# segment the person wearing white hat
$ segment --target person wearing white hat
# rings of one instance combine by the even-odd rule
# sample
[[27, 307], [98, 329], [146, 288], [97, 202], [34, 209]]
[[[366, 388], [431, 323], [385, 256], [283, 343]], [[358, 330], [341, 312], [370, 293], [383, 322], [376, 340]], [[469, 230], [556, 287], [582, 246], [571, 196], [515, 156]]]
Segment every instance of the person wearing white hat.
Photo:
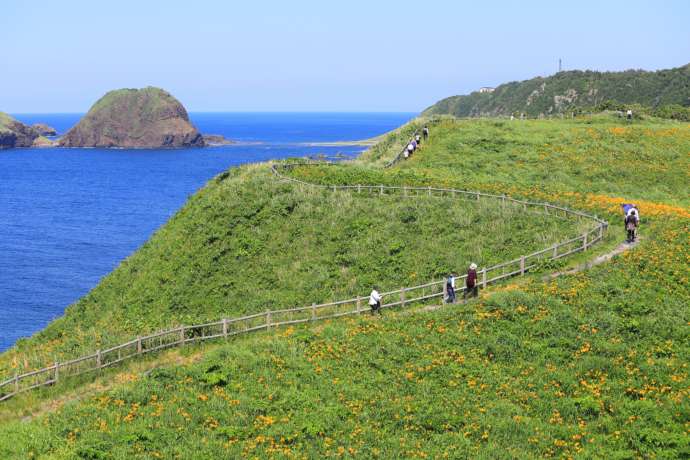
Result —
[[463, 297], [465, 299], [469, 296], [474, 297], [478, 297], [477, 274], [477, 266], [475, 263], [471, 263], [467, 274], [466, 281], [466, 288]]

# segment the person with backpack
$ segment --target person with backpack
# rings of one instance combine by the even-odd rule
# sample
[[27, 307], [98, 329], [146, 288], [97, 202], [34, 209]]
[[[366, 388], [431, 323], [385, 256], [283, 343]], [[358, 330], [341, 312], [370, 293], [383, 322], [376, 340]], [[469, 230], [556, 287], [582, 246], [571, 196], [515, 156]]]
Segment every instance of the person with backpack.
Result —
[[455, 303], [456, 296], [455, 293], [455, 275], [452, 273], [450, 273], [446, 281], [446, 291], [447, 295], [446, 300], [447, 298], [447, 303]]
[[636, 230], [639, 223], [639, 217], [637, 213], [635, 208], [632, 208], [629, 212], [625, 219], [625, 225], [627, 233], [627, 242], [630, 243], [634, 242], [636, 237]]
[[423, 135], [425, 142], [428, 139], [429, 135], [429, 130], [428, 126], [425, 125], [423, 129]]
[[627, 118], [628, 122], [632, 122], [633, 117], [633, 113], [631, 109], [628, 109], [627, 112]]
[[381, 316], [381, 303], [382, 295], [378, 291], [375, 285], [371, 292], [369, 300], [369, 305], [371, 308], [371, 314], [374, 315], [377, 311]]
[[466, 280], [466, 287], [463, 298], [467, 299], [468, 296], [473, 297], [478, 297], [477, 274], [477, 266], [475, 263], [471, 263], [468, 270]]
[[417, 145], [420, 145], [421, 143], [421, 136], [418, 134], [416, 134], [415, 137], [415, 143], [416, 141]]

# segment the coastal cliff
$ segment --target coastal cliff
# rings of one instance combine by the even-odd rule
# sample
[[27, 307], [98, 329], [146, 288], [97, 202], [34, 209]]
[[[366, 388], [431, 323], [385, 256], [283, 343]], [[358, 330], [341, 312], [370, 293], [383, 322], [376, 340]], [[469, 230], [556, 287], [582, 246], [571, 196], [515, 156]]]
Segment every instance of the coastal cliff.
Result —
[[40, 134], [36, 129], [18, 121], [4, 112], [0, 112], [0, 149], [4, 149], [18, 147], [31, 147]]
[[86, 115], [60, 139], [59, 145], [63, 147], [110, 147], [133, 148], [164, 148], [203, 147], [205, 143], [199, 131], [191, 124], [186, 110], [181, 103], [166, 91], [152, 86], [141, 89], [122, 89], [109, 92], [94, 104]]

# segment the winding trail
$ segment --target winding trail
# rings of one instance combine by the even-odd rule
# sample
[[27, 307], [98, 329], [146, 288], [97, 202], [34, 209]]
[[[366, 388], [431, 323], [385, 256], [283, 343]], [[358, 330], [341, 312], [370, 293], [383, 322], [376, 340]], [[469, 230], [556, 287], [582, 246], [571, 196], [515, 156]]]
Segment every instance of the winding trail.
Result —
[[555, 272], [543, 277], [543, 280], [546, 281], [554, 279], [564, 275], [573, 275], [609, 261], [614, 257], [634, 248], [640, 243], [640, 236], [632, 243], [624, 242], [620, 244], [612, 250], [604, 254], [599, 255], [592, 259], [583, 263], [579, 264], [568, 270]]
[[[145, 336], [140, 336], [121, 344], [64, 362], [56, 362], [51, 366], [21, 374], [0, 383], [0, 401], [6, 400], [20, 393], [44, 386], [50, 386], [67, 377], [102, 370], [132, 358], [144, 356], [148, 353], [207, 340], [225, 338], [257, 331], [269, 331], [277, 327], [305, 323], [360, 314], [369, 311], [367, 303], [368, 293], [348, 299], [327, 303], [284, 309], [272, 310], [234, 318], [223, 318], [218, 321], [191, 325], [184, 325]], [[503, 195], [448, 188], [371, 185], [326, 185], [306, 182], [282, 173], [295, 167], [329, 165], [333, 163], [282, 163], [271, 165], [271, 171], [278, 180], [329, 191], [341, 191], [378, 196], [395, 195], [402, 198], [410, 196], [443, 197], [481, 202], [488, 200], [503, 208], [511, 207], [535, 214], [542, 214], [564, 219], [571, 218], [579, 222], [585, 220], [591, 224], [586, 231], [578, 236], [551, 245], [533, 253], [478, 270], [478, 286], [483, 290], [489, 286], [510, 278], [524, 276], [534, 269], [539, 270], [543, 262], [554, 261], [585, 251], [604, 239], [609, 223], [596, 216], [548, 203], [516, 199]], [[380, 308], [406, 307], [444, 298], [445, 278], [414, 286], [403, 287], [382, 293], [388, 301]], [[629, 248], [619, 247], [612, 252], [562, 274], [573, 273], [604, 262]], [[456, 278], [457, 282], [463, 283], [465, 275]], [[456, 290], [456, 294], [462, 294], [463, 287]]]

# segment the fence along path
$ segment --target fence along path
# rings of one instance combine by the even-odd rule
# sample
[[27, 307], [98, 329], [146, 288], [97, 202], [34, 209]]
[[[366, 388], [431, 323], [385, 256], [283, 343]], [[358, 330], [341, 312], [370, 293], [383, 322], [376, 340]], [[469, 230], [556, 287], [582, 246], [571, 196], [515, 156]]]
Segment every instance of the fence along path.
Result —
[[[16, 395], [33, 389], [58, 383], [61, 379], [111, 367], [126, 360], [164, 349], [212, 339], [225, 338], [262, 330], [268, 331], [275, 327], [305, 323], [359, 314], [369, 311], [367, 294], [340, 301], [279, 310], [268, 310], [264, 312], [236, 318], [224, 318], [218, 321], [195, 325], [186, 325], [136, 338], [128, 342], [68, 361], [56, 362], [48, 367], [19, 375], [0, 383], [0, 401], [4, 401]], [[482, 288], [514, 276], [521, 276], [545, 261], [560, 259], [581, 251], [585, 251], [604, 238], [608, 226], [607, 222], [589, 214], [550, 204], [520, 200], [501, 195], [445, 188], [372, 185], [322, 185], [305, 182], [280, 173], [299, 166], [325, 165], [329, 163], [294, 163], [272, 167], [272, 172], [279, 179], [304, 186], [328, 190], [381, 195], [398, 194], [404, 196], [440, 196], [477, 201], [494, 200], [504, 207], [511, 206], [534, 212], [548, 214], [563, 218], [587, 219], [593, 223], [592, 227], [581, 235], [561, 242], [536, 252], [489, 267], [485, 267], [478, 271], [478, 283]], [[444, 297], [445, 280], [437, 280], [424, 284], [396, 289], [382, 293], [388, 301], [381, 308], [405, 307], [412, 304]], [[458, 277], [458, 292], [464, 292], [464, 276]]]

